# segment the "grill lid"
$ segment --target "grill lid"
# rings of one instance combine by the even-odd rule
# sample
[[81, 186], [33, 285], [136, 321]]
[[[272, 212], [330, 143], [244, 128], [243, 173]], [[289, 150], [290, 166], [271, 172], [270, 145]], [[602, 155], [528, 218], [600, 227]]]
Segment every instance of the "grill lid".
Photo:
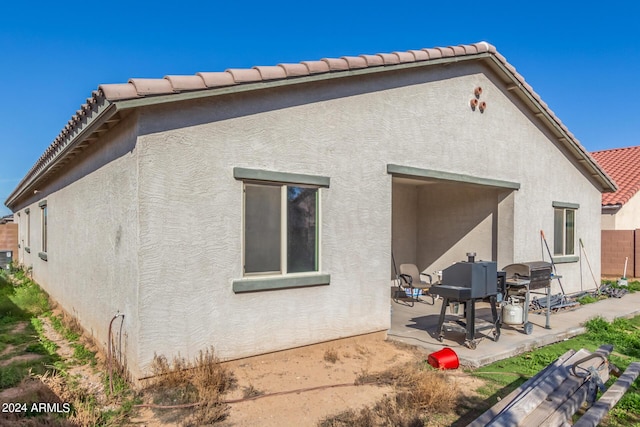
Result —
[[507, 277], [518, 277], [529, 278], [533, 276], [542, 275], [549, 275], [550, 277], [552, 267], [551, 263], [543, 261], [534, 261], [530, 262], [527, 262], [511, 264], [504, 267], [502, 271], [505, 271]]

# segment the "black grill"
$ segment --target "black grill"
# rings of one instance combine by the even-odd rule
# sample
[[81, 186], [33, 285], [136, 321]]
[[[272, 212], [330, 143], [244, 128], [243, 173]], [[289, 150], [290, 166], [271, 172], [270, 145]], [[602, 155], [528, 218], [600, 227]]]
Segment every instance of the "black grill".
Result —
[[470, 260], [466, 262], [458, 262], [443, 270], [442, 281], [443, 286], [455, 288], [467, 288], [470, 290], [461, 290], [460, 294], [468, 295], [468, 298], [484, 298], [497, 294], [497, 266], [496, 262], [488, 261], [481, 261], [475, 262], [470, 256]]
[[520, 279], [530, 281], [529, 288], [531, 290], [539, 289], [549, 287], [551, 282], [552, 264], [544, 261], [534, 261], [532, 262], [526, 262], [507, 265], [502, 269], [505, 271], [507, 280], [513, 279], [517, 280]]
[[494, 332], [494, 339], [497, 340], [500, 334], [497, 314], [496, 297], [498, 290], [497, 262], [489, 261], [475, 261], [475, 253], [467, 253], [468, 260], [456, 263], [443, 270], [441, 285], [432, 288], [432, 293], [441, 296], [443, 300], [438, 327], [439, 340], [443, 341], [443, 326], [446, 308], [451, 301], [465, 303], [466, 333], [466, 340], [464, 344], [471, 348], [475, 348], [475, 302], [479, 299], [489, 298], [493, 317], [493, 323], [496, 328]]

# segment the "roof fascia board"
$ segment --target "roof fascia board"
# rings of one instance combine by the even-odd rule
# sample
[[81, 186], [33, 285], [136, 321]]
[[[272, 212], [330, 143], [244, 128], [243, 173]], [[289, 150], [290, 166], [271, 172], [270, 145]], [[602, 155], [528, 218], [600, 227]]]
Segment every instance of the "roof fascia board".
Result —
[[614, 192], [618, 189], [616, 185], [592, 159], [588, 153], [577, 143], [573, 137], [566, 132], [554, 117], [552, 117], [547, 108], [543, 107], [537, 99], [524, 86], [517, 78], [505, 65], [500, 59], [491, 54], [490, 59], [494, 65], [498, 67], [509, 79], [531, 104], [535, 106], [539, 113], [551, 126], [560, 136], [557, 140], [575, 153], [579, 162], [584, 162], [591, 173], [591, 176], [597, 179], [602, 185], [603, 192]]
[[18, 185], [6, 200], [5, 205], [11, 208], [15, 202], [30, 191], [34, 190], [37, 183], [58, 163], [67, 157], [69, 153], [89, 135], [90, 135], [104, 124], [118, 112], [117, 105], [104, 100], [103, 103], [97, 107], [95, 113], [88, 117], [84, 125], [74, 132], [63, 145], [58, 153], [54, 153], [52, 159], [38, 169], [31, 171]]
[[384, 72], [440, 65], [446, 65], [452, 63], [491, 57], [491, 53], [481, 53], [435, 59], [431, 60], [363, 68], [345, 71], [330, 72], [314, 75], [298, 77], [291, 77], [272, 81], [240, 84], [214, 89], [207, 89], [163, 95], [153, 96], [124, 100], [111, 101], [118, 105], [119, 110], [183, 101], [193, 100], [218, 96], [286, 86], [331, 80], [339, 78], [354, 77]]

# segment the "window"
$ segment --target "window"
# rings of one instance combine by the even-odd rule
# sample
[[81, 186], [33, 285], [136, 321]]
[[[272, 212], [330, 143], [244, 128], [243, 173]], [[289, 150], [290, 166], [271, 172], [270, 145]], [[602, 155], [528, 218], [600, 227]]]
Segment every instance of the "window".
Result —
[[330, 274], [321, 271], [321, 262], [320, 197], [324, 188], [329, 188], [330, 178], [323, 176], [290, 173], [235, 167], [233, 171], [235, 180], [242, 180], [243, 198], [243, 208], [242, 223], [243, 230], [242, 253], [243, 278], [233, 280], [233, 290], [236, 294], [248, 292], [267, 291], [315, 286], [330, 285]]
[[39, 203], [41, 210], [41, 250], [38, 254], [40, 258], [46, 261], [47, 259], [48, 235], [47, 227], [48, 215], [47, 204], [46, 200]]
[[244, 275], [259, 274], [280, 274], [310, 272], [317, 272], [319, 268], [319, 241], [318, 224], [319, 188], [311, 186], [246, 182], [244, 188]]
[[576, 255], [575, 247], [576, 225], [576, 214], [578, 205], [554, 202], [554, 256], [571, 256]]
[[26, 252], [30, 253], [30, 249], [31, 243], [30, 244], [31, 231], [30, 210], [31, 209], [27, 209], [25, 210], [26, 230], [26, 246], [25, 248]]
[[41, 207], [42, 234], [42, 252], [47, 252], [47, 206], [45, 205]]

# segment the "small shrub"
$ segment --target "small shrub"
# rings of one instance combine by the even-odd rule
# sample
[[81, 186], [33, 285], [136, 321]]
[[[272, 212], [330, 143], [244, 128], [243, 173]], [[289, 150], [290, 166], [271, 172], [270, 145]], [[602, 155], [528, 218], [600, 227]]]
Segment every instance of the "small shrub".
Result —
[[250, 386], [244, 388], [243, 391], [243, 398], [247, 399], [250, 398], [260, 396], [265, 394], [261, 391], [257, 389], [252, 385], [248, 385]]
[[324, 360], [330, 363], [334, 364], [339, 360], [339, 356], [337, 351], [333, 348], [330, 348], [325, 351], [324, 356]]

